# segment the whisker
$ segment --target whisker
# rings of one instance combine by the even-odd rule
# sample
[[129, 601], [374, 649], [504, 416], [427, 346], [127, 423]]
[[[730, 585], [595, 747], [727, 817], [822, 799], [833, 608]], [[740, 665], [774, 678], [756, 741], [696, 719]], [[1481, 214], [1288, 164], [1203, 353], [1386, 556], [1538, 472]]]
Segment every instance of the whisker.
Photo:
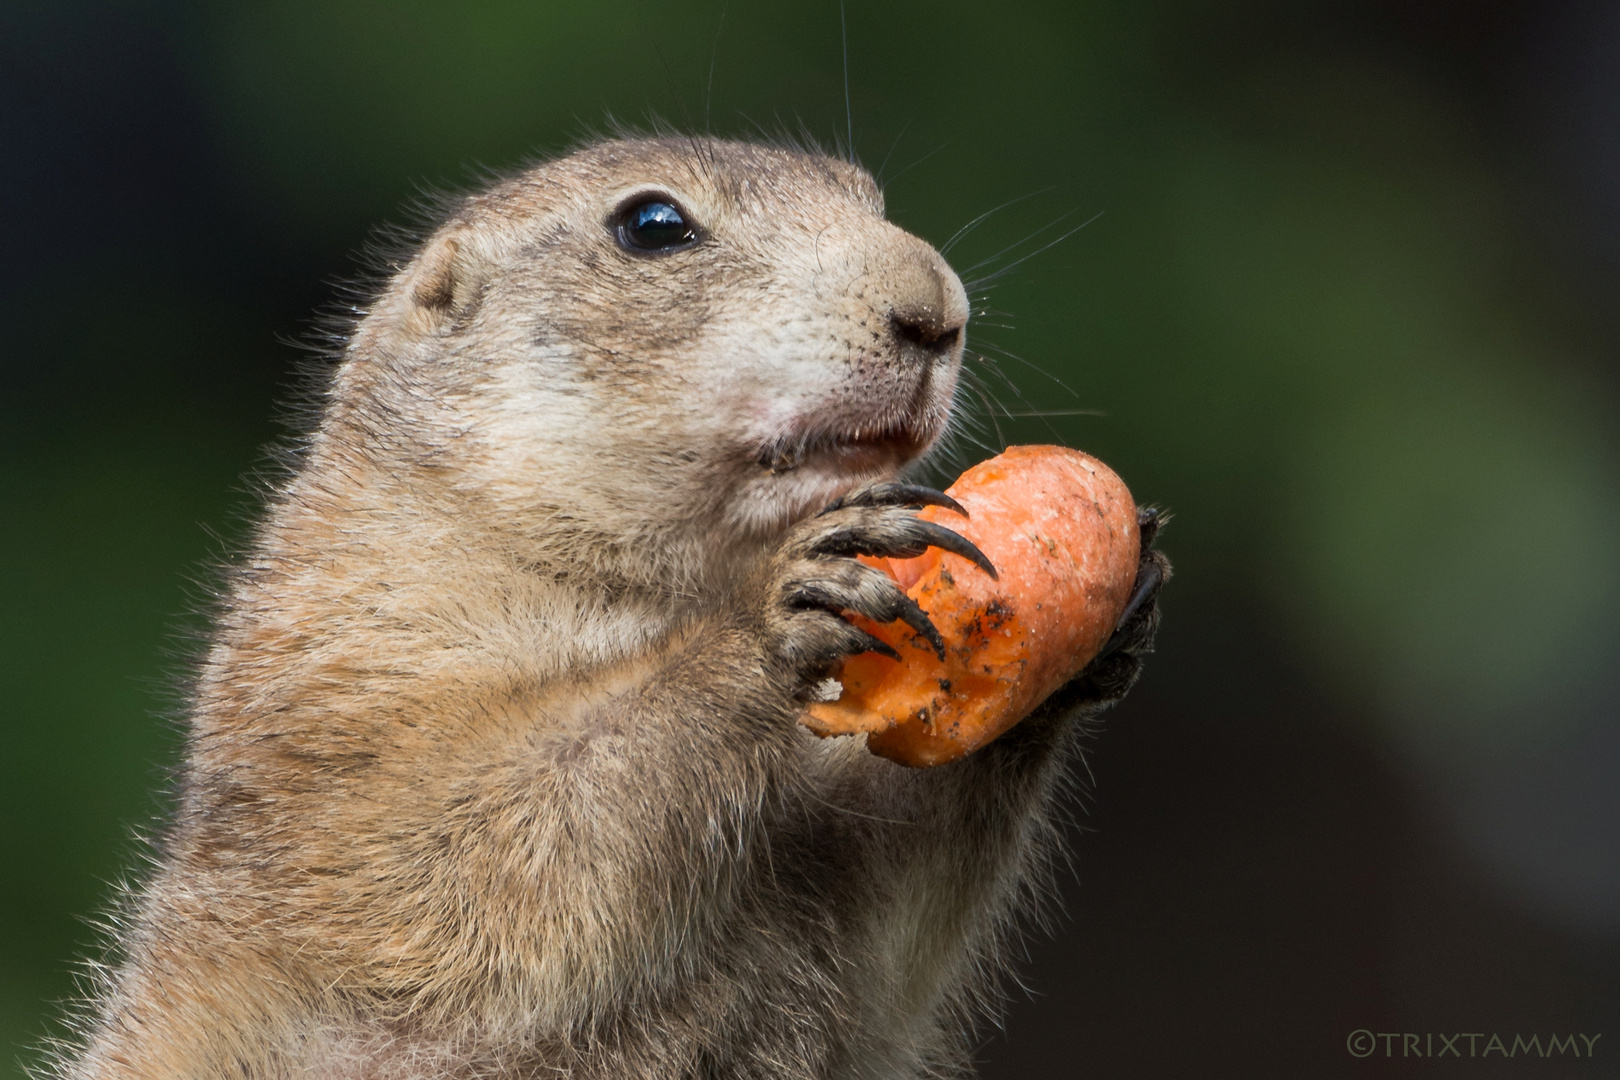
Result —
[[1004, 276], [1011, 271], [1036, 256], [1059, 244], [1099, 219], [1105, 212], [1100, 212], [1044, 245], [983, 277], [973, 280], [967, 288], [974, 291], [982, 289]]
[[[1062, 442], [1061, 434], [1045, 419], [1052, 411], [1038, 409], [1029, 400], [1018, 385], [988, 357], [979, 354], [978, 358], [1002, 379], [1017, 397], [1021, 401], [1030, 408], [1022, 411], [1022, 415], [1032, 418], [1042, 419], [1044, 425], [1056, 441]], [[1047, 375], [1075, 397], [1079, 396], [1053, 376]], [[1003, 406], [1003, 410], [1010, 419], [1015, 415]]]
[[852, 109], [850, 91], [847, 22], [844, 0], [840, 0], [840, 17], [844, 90], [848, 136], [848, 144], [847, 159], [853, 164], [855, 160], [855, 143], [853, 133]]
[[671, 95], [674, 99], [684, 127], [689, 133], [693, 128], [686, 107], [685, 99], [680, 93], [667, 59], [658, 44], [654, 41], [654, 50], [660, 61], [665, 75], [667, 85]]
[[704, 108], [704, 126], [705, 134], [712, 136], [712, 129], [710, 121], [710, 111], [712, 103], [712, 88], [718, 50], [726, 12], [722, 10], [711, 50], [711, 59], [706, 86]]
[[911, 121], [908, 121], [897, 136], [876, 172], [875, 176], [880, 189], [884, 183], [883, 174], [889, 161], [892, 157], [900, 142], [909, 129]]
[[970, 273], [982, 267], [989, 265], [1049, 230], [1057, 226], [1075, 214], [1077, 210], [1070, 210], [1035, 230], [990, 256], [967, 268], [963, 273]]
[[1095, 417], [1105, 417], [1109, 414], [1103, 410], [1083, 409], [1073, 410], [1037, 410], [1014, 412], [1006, 412], [1010, 418], [1034, 418], [1057, 417], [1090, 416]]
[[995, 415], [995, 405], [1000, 403], [994, 401], [992, 397], [988, 395], [984, 388], [975, 381], [975, 385], [971, 387], [975, 393], [985, 405], [990, 422], [995, 431], [997, 442], [1002, 449], [1006, 448], [1007, 440]]
[[993, 342], [986, 341], [977, 343], [977, 348], [981, 350], [988, 349], [1008, 359], [1021, 363], [1055, 383], [1072, 396], [1078, 398], [1079, 394], [1057, 377], [1038, 365], [1033, 363]]
[[987, 219], [1001, 210], [1032, 197], [1049, 192], [1054, 189], [1051, 186], [1013, 198], [979, 215], [962, 227], [939, 248], [941, 255], [947, 254], [956, 243], [963, 239]]
[[928, 160], [951, 144], [947, 140], [920, 158], [898, 171], [894, 176], [889, 178], [885, 183], [891, 183], [907, 172]]

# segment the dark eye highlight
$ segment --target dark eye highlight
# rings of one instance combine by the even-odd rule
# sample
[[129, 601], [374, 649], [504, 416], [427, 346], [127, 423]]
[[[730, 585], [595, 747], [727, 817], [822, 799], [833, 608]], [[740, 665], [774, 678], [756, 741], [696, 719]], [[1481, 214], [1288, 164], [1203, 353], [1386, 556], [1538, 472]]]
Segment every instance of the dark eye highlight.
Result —
[[700, 239], [696, 229], [675, 205], [655, 199], [633, 204], [622, 214], [618, 230], [621, 243], [631, 250], [653, 253], [669, 252], [689, 245]]

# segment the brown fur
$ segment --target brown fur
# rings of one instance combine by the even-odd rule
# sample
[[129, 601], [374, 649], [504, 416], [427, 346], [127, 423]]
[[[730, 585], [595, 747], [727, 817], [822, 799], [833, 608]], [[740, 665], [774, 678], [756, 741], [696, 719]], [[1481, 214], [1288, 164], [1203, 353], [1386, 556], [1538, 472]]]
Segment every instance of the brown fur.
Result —
[[[1008, 923], [1041, 867], [1070, 724], [1055, 705], [982, 752], [947, 768], [910, 771], [869, 755], [855, 740], [816, 740], [794, 721], [806, 690], [838, 655], [860, 649], [836, 614], [802, 602], [803, 582], [855, 572], [847, 551], [904, 549], [911, 512], [877, 496], [819, 517], [811, 513], [860, 484], [884, 480], [928, 448], [947, 423], [967, 311], [960, 284], [932, 248], [885, 222], [877, 186], [855, 166], [800, 152], [713, 140], [605, 141], [469, 198], [384, 289], [354, 330], [305, 461], [275, 497], [234, 582], [196, 688], [180, 808], [158, 867], [139, 892], [82, 1049], [58, 1066], [65, 1077], [916, 1077], [965, 1070], [972, 1018], [992, 986]], [[668, 193], [707, 231], [693, 249], [653, 257], [623, 251], [612, 233], [615, 208], [641, 190]], [[1066, 691], [1069, 711], [1123, 694], [1152, 630], [1149, 604], [1127, 649]]]

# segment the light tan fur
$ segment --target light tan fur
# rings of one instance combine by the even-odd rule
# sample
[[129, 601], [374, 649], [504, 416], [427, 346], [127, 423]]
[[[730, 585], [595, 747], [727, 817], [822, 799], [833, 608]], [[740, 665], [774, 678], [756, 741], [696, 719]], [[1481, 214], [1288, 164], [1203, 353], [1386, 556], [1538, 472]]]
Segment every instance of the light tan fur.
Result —
[[[862, 574], [846, 551], [915, 548], [909, 509], [878, 497], [815, 517], [833, 499], [889, 477], [928, 449], [946, 426], [961, 359], [967, 299], [935, 250], [885, 221], [878, 187], [856, 166], [792, 149], [669, 138], [600, 142], [464, 200], [357, 321], [302, 464], [275, 495], [232, 584], [195, 689], [180, 804], [154, 872], [134, 897], [115, 964], [64, 1076], [79, 1078], [916, 1077], [966, 1069], [972, 1018], [991, 989], [1008, 923], [1039, 871], [1070, 723], [1053, 707], [984, 751], [950, 767], [911, 771], [867, 754], [856, 740], [817, 740], [795, 722], [806, 691], [838, 656], [860, 648], [836, 613], [803, 601], [803, 583]], [[628, 252], [615, 237], [616, 213], [641, 196], [674, 199], [704, 231], [701, 243], [668, 255]], [[1151, 626], [1104, 673], [1078, 683], [1065, 704], [1094, 705], [1124, 692]]]

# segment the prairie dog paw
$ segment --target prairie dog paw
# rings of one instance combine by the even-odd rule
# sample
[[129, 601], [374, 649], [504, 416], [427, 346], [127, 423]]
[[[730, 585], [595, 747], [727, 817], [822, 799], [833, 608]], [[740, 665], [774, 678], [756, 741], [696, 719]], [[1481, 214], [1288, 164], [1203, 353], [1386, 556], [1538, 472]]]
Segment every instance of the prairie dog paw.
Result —
[[1172, 576], [1168, 558], [1153, 546], [1158, 532], [1168, 518], [1152, 506], [1138, 509], [1138, 521], [1141, 547], [1135, 584], [1130, 598], [1113, 635], [1080, 675], [1054, 697], [1064, 695], [1078, 702], [1105, 704], [1123, 697], [1139, 674], [1143, 657], [1152, 650], [1159, 621], [1158, 596], [1162, 585]]
[[918, 518], [914, 510], [926, 504], [962, 510], [944, 493], [916, 485], [885, 482], [860, 486], [789, 532], [771, 563], [765, 588], [765, 633], [771, 653], [794, 675], [800, 694], [809, 693], [843, 657], [871, 650], [898, 659], [894, 650], [840, 616], [842, 611], [856, 612], [882, 624], [901, 619], [943, 656], [946, 644], [927, 614], [885, 573], [856, 560], [857, 555], [911, 558], [934, 546], [969, 559], [994, 577], [996, 570], [978, 548], [953, 530]]

